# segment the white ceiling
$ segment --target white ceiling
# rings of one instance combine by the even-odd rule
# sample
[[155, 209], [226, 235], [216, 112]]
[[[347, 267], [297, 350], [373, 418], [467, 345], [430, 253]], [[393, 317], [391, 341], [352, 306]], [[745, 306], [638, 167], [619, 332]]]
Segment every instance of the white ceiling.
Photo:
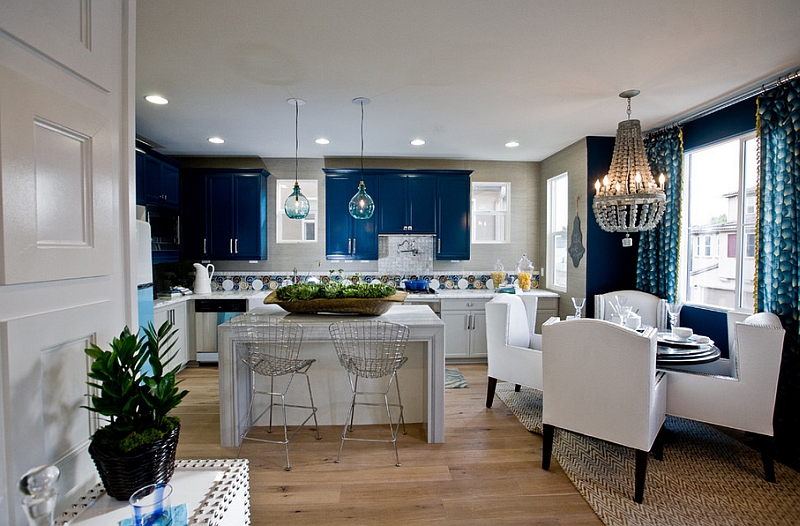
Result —
[[[632, 117], [640, 119], [644, 130], [660, 126], [800, 67], [800, 0], [466, 0], [141, 0], [137, 1], [136, 116], [137, 134], [163, 146], [162, 152], [175, 155], [255, 155], [263, 157], [295, 157], [294, 108], [285, 101], [295, 96], [306, 100], [299, 113], [299, 157], [350, 156], [360, 154], [360, 107], [350, 101], [355, 97], [369, 97], [372, 103], [364, 107], [364, 157], [384, 156], [539, 161], [588, 135], [614, 135], [617, 122], [626, 118], [626, 104], [617, 94], [626, 89], [640, 89], [641, 95], [633, 99]], [[152, 92], [169, 98], [169, 105], [153, 106], [142, 99]], [[223, 145], [209, 144], [207, 138], [215, 135], [226, 139]], [[415, 148], [408, 142], [417, 137], [428, 143]], [[327, 147], [313, 143], [320, 136], [331, 140]], [[503, 146], [512, 139], [522, 145], [512, 149]]]

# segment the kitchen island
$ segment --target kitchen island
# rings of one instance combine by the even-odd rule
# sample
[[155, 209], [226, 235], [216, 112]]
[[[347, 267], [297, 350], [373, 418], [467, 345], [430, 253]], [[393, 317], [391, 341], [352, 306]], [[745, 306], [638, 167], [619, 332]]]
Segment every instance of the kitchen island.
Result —
[[[275, 305], [263, 305], [253, 310], [275, 316], [285, 317], [302, 325], [304, 329], [301, 357], [317, 359], [309, 372], [320, 425], [343, 425], [350, 401], [350, 390], [346, 372], [339, 363], [328, 330], [329, 324], [339, 320], [364, 320], [379, 319], [405, 325], [409, 328], [409, 338], [406, 351], [409, 360], [398, 373], [406, 422], [423, 422], [429, 443], [444, 443], [444, 368], [445, 364], [444, 323], [431, 309], [422, 305], [395, 305], [387, 313], [380, 316], [360, 317], [345, 315], [290, 314]], [[241, 430], [245, 429], [250, 392], [250, 376], [248, 367], [234, 356], [231, 328], [227, 322], [218, 326], [220, 409], [220, 434], [222, 447], [239, 446]], [[355, 416], [358, 424], [383, 423], [379, 412], [371, 413], [366, 411]], [[292, 403], [290, 396], [297, 395], [302, 397], [305, 390], [294, 386], [287, 398], [287, 403]]]

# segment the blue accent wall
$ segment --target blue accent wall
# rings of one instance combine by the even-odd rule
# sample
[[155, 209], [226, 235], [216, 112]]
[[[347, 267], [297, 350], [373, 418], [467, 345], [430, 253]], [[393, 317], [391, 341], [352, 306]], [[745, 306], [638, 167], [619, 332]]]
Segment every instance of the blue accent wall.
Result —
[[586, 231], [586, 277], [587, 317], [594, 317], [594, 295], [616, 290], [635, 289], [636, 275], [635, 277], [638, 251], [638, 233], [631, 234], [633, 247], [622, 247], [622, 239], [626, 236], [621, 233], [610, 233], [602, 230], [596, 220], [590, 205], [595, 194], [595, 180], [602, 180], [607, 173], [611, 163], [615, 141], [615, 137], [587, 137], [587, 194], [589, 198]]
[[701, 118], [686, 123], [682, 126], [683, 130], [684, 150], [686, 151], [755, 130], [756, 122], [756, 103], [755, 98], [750, 98]]
[[727, 320], [727, 314], [726, 312], [699, 306], [687, 305], [681, 309], [680, 320], [681, 326], [692, 328], [695, 333], [707, 336], [713, 340], [716, 346], [720, 349], [722, 358], [729, 358]]

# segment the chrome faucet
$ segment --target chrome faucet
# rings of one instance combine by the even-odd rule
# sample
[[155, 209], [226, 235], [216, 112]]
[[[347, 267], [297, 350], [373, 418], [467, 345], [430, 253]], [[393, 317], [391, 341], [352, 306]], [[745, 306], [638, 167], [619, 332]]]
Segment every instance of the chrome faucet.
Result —
[[293, 270], [292, 279], [292, 283], [294, 283], [296, 284], [300, 282], [299, 279], [298, 272], [296, 267], [294, 267]]
[[[402, 243], [398, 244], [398, 253], [412, 253], [413, 256], [416, 256], [420, 253], [416, 246], [414, 241], [411, 241], [407, 239], [402, 242]], [[408, 247], [404, 250], [400, 250], [405, 245]]]

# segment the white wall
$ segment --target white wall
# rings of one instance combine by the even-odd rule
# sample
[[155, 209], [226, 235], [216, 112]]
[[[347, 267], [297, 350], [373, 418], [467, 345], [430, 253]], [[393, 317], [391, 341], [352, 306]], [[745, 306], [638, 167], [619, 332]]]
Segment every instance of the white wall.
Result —
[[135, 2], [92, 2], [92, 10], [81, 9], [82, 3], [39, 0], [13, 0], [0, 3], [0, 232], [0, 524], [19, 526], [28, 524], [21, 510], [17, 481], [24, 471], [41, 464], [55, 464], [61, 468], [61, 507], [98, 480], [86, 448], [96, 422], [81, 405], [86, 403], [88, 362], [83, 350], [91, 341], [104, 345], [127, 324], [136, 323], [134, 274], [131, 250], [133, 227], [133, 102], [132, 95], [134, 43], [126, 38], [135, 36]]

